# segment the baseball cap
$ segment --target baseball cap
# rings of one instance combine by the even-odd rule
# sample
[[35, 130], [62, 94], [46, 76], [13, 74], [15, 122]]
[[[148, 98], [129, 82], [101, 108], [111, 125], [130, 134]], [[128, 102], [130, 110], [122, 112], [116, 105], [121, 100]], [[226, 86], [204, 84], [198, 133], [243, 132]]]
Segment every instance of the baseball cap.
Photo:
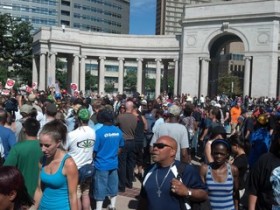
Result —
[[90, 113], [88, 109], [84, 108], [83, 108], [79, 110], [78, 113], [78, 118], [83, 121], [85, 121], [89, 120], [90, 116]]
[[32, 93], [28, 95], [28, 101], [33, 102], [34, 102], [36, 98], [35, 94]]
[[177, 105], [173, 105], [169, 107], [168, 110], [169, 113], [175, 116], [179, 116], [180, 115], [182, 110], [181, 107], [180, 107]]
[[31, 105], [25, 104], [23, 105], [22, 105], [20, 109], [20, 113], [24, 113], [29, 114], [32, 112], [33, 107]]

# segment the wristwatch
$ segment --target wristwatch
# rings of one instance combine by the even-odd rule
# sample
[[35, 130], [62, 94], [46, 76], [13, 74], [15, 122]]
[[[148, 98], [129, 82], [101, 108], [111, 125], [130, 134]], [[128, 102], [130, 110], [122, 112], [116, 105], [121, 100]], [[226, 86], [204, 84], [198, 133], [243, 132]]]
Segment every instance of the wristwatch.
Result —
[[192, 192], [189, 188], [187, 191], [187, 196], [185, 197], [190, 198], [192, 196]]

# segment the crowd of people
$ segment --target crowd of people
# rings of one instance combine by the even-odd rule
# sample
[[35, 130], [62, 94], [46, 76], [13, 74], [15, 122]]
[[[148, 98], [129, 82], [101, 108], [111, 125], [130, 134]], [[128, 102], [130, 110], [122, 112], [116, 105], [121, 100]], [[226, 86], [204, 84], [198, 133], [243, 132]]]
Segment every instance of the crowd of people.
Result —
[[[137, 178], [142, 184], [137, 210], [215, 209], [280, 209], [279, 189], [280, 173], [280, 101], [266, 97], [256, 99], [247, 96], [231, 98], [225, 95], [219, 95], [213, 98], [205, 97], [192, 97], [188, 94], [172, 97], [165, 92], [152, 101], [137, 93], [130, 96], [123, 94], [108, 95], [103, 97], [96, 94], [89, 97], [56, 94], [51, 91], [34, 91], [25, 95], [19, 95], [11, 90], [10, 96], [0, 96], [0, 165], [5, 165], [0, 168], [0, 204], [5, 201], [6, 209], [72, 209], [87, 210], [93, 208], [99, 210], [103, 209], [106, 196], [109, 200], [108, 209], [115, 210], [118, 192], [125, 192], [128, 188], [132, 188]], [[10, 182], [20, 183], [3, 190]]]

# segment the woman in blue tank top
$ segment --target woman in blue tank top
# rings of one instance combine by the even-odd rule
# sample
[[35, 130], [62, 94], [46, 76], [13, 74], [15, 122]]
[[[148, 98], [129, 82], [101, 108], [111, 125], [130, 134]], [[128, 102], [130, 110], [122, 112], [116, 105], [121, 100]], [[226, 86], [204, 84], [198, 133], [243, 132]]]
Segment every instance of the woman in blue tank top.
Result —
[[76, 165], [74, 161], [62, 148], [62, 144], [64, 144], [66, 140], [67, 129], [65, 125], [58, 120], [54, 120], [44, 125], [39, 135], [40, 143], [41, 148], [44, 155], [43, 159], [40, 164], [41, 168], [39, 180], [37, 188], [34, 196], [35, 202], [35, 207], [41, 210], [52, 210], [56, 209], [63, 210], [78, 210], [77, 190], [78, 178], [78, 171]]
[[212, 142], [211, 147], [211, 155], [213, 156], [214, 162], [210, 163], [209, 165], [205, 164], [201, 165], [200, 171], [200, 175], [202, 179], [206, 184], [208, 189], [208, 196], [211, 206], [211, 210], [221, 210], [219, 209], [228, 210], [234, 210], [234, 209], [238, 210], [239, 197], [238, 184], [238, 169], [234, 166], [229, 164], [228, 160], [231, 150], [231, 145], [224, 139], [217, 139]]

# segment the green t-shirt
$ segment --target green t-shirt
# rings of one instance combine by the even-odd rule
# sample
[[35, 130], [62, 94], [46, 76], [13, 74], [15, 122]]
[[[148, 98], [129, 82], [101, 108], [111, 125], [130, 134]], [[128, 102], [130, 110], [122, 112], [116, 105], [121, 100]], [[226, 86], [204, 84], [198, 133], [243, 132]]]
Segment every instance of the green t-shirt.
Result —
[[28, 192], [31, 197], [33, 197], [38, 183], [39, 167], [39, 161], [43, 154], [39, 145], [39, 141], [37, 140], [24, 140], [26, 141], [19, 142], [15, 145], [14, 145], [10, 151], [8, 156], [4, 163], [4, 165], [16, 166], [21, 172], [23, 175], [25, 180], [25, 184], [27, 188]]

